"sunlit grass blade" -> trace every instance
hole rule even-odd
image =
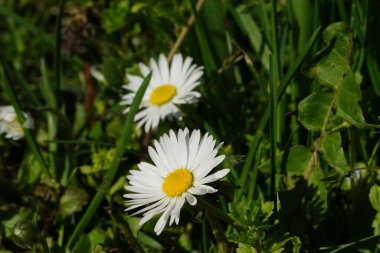
[[[11,103],[14,108],[19,122],[22,126],[26,120],[23,112],[22,107],[13,89],[14,86],[9,76],[8,70],[6,67],[5,63],[1,60],[2,68],[2,72],[3,80],[2,82],[5,93],[7,94],[11,101]],[[29,129],[24,128],[24,135],[27,142],[34,155],[38,162],[45,172],[45,173],[50,174],[48,168],[47,164],[44,159],[41,152],[39,147],[34,137]]]
[[[74,244],[87,226],[90,221],[97,210],[101,202],[108,191],[117,172],[122,158],[132,133],[132,129],[134,124],[134,119],[136,112],[137,114],[138,109],[151,78],[151,74],[149,74],[144,80],[138,91],[129,111],[127,117],[125,124],[124,124],[122,133],[117,145],[112,161],[108,166],[106,175],[105,175],[97,193],[92,200],[86,211],[70,237],[68,241],[67,248],[71,249]]]

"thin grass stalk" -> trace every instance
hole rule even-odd
[[[274,208],[273,223],[276,218],[277,214],[276,187],[276,152],[277,142],[282,140],[278,140],[281,136],[281,130],[278,126],[278,122],[282,121],[283,114],[280,112],[284,110],[280,108],[278,111],[277,104],[278,102],[277,97],[277,93],[278,83],[280,79],[281,73],[281,64],[279,43],[278,39],[277,22],[277,0],[271,0],[271,15],[272,37],[272,56],[270,62],[269,74],[270,78],[269,84],[270,110],[270,122],[269,126],[270,136],[270,158],[271,164],[270,187],[270,192],[271,198],[274,204]]]
[[[170,52],[167,58],[169,63],[171,61],[174,55],[178,50],[180,46],[183,42],[189,31],[191,26],[194,24],[195,20],[195,14],[193,13],[188,20],[186,26],[183,27],[180,34],[177,39],[175,43],[172,47]],[[198,1],[195,8],[196,12],[199,12],[201,9],[205,1],[206,0],[198,0]]]
[[[41,86],[40,88],[44,99],[48,107],[56,109],[56,101],[55,96],[50,95],[54,93],[52,87],[49,82],[48,74],[45,61],[41,59],[40,63],[42,79]],[[51,112],[46,112],[46,118],[48,129],[48,139],[51,140],[56,137],[57,129],[57,115]],[[56,159],[54,155],[57,150],[57,143],[49,143],[49,155],[51,164],[50,168],[53,177],[56,177]]]
[[[121,137],[118,141],[114,156],[111,163],[109,165],[106,170],[107,172],[103,179],[103,181],[99,188],[98,192],[92,200],[90,204],[75,229],[73,233],[70,237],[68,241],[67,248],[71,250],[77,240],[89,223],[97,210],[104,197],[107,193],[117,172],[123,155],[132,133],[132,129],[134,124],[134,117],[137,112],[142,99],[150,81],[152,73],[150,73],[144,80],[138,91],[134,100],[131,106],[131,109],[127,116],[126,121],[124,125]]]
[[[210,77],[211,76],[213,71],[217,69],[216,64],[211,51],[206,34],[204,30],[204,26],[200,23],[200,20],[196,8],[193,4],[191,0],[189,0],[193,13],[195,17],[195,28],[198,42],[200,47],[203,60],[205,64],[205,69],[208,77]]]
[[[270,73],[271,73],[269,85],[270,97],[270,163],[271,167],[270,184],[270,191],[271,199],[274,203],[274,213],[273,218],[274,216],[273,223],[276,216],[277,211],[276,190],[276,157],[277,135],[277,91],[276,86],[277,82],[276,75],[274,68],[275,57],[272,57],[270,63]]]
[[[60,108],[61,102],[61,98],[60,100],[61,94],[60,95],[61,86],[62,74],[61,53],[61,36],[62,22],[63,12],[65,0],[60,0],[59,7],[59,12],[57,17],[55,35],[55,40],[54,57],[55,79],[55,96],[57,103],[57,107]]]
[[[22,109],[21,105],[13,89],[14,86],[10,77],[7,69],[5,63],[1,60],[2,67],[2,71],[4,75],[3,86],[5,92],[11,100],[11,103],[16,112],[17,118],[21,125],[22,126],[26,120],[24,115]],[[30,130],[26,128],[23,128],[24,134],[25,140],[26,138],[27,143],[38,162],[46,174],[50,175],[47,164],[44,159],[37,143]]]
[[[202,220],[202,229],[201,233],[202,237],[202,252],[208,252],[207,241],[207,236],[206,225],[206,221],[204,217]]]

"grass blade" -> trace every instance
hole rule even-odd
[[[32,33],[38,37],[48,45],[51,46],[53,45],[53,41],[49,35],[43,32],[31,24],[33,23],[28,20],[27,20],[23,17],[20,16],[11,10],[7,8],[4,6],[0,5],[0,15],[10,18],[13,20],[17,23],[24,27]]]
[[[239,199],[242,195],[244,189],[243,189],[247,180],[249,172],[253,162],[256,151],[260,142],[263,131],[267,124],[269,119],[269,108],[268,106],[260,121],[257,129],[253,139],[250,145],[248,153],[242,170],[241,175],[239,182],[240,189],[235,196],[235,200]],[[281,81],[278,87],[278,91],[277,102],[280,101],[285,91],[295,74],[300,68],[306,57],[311,50],[316,41],[317,38],[321,31],[321,27],[318,27],[310,38],[301,52],[290,67],[288,71],[284,76]]]
[[[67,246],[68,249],[71,249],[74,244],[87,226],[90,221],[97,210],[101,202],[108,191],[117,172],[123,155],[132,132],[132,126],[133,128],[135,114],[137,113],[138,109],[151,78],[151,73],[145,79],[140,87],[132,104],[130,112],[128,113],[126,121],[124,125],[121,137],[117,145],[114,156],[112,161],[107,168],[107,172],[99,189],[97,193],[91,202],[87,209],[82,218],[76,227],[73,234],[70,237]]]
[[[59,109],[60,107],[61,103],[60,95],[61,85],[62,75],[61,54],[61,31],[63,12],[64,4],[65,0],[60,0],[59,11],[58,17],[57,18],[55,36],[55,49],[54,53],[55,81],[55,96],[57,101],[57,105]]]
[[[8,69],[7,69],[5,64],[2,60],[1,62],[2,66],[2,71],[4,75],[3,82],[3,87],[6,93],[10,99],[11,103],[15,110],[18,120],[19,121],[21,125],[23,125],[26,119],[23,113],[22,108],[18,99],[12,87],[14,87],[8,73]],[[38,145],[32,134],[30,130],[26,128],[24,128],[24,135],[29,147],[32,151],[38,162],[45,172],[50,175],[47,164],[46,163],[42,155]]]

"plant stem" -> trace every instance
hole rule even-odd
[[[177,51],[181,44],[183,43],[184,39],[188,33],[190,28],[194,23],[195,21],[195,17],[194,13],[193,13],[188,20],[186,26],[183,27],[180,34],[177,39],[175,43],[171,49],[170,53],[168,55],[168,62],[170,62],[174,55]],[[201,9],[205,1],[206,0],[198,0],[198,1],[195,8],[198,13]]]

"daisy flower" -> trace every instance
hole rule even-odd
[[[176,54],[173,58],[170,68],[167,60],[165,56],[160,54],[158,62],[151,58],[149,67],[141,63],[138,65],[143,76],[127,75],[128,83],[122,87],[130,92],[122,96],[122,100],[120,104],[128,106],[122,113],[129,113],[130,107],[137,92],[145,77],[152,71],[152,76],[140,106],[141,111],[134,116],[139,128],[143,126],[146,132],[157,127],[160,121],[166,118],[172,119],[174,117],[178,118],[180,115],[178,105],[195,103],[200,96],[199,92],[193,90],[200,84],[199,80],[203,73],[203,67],[198,67],[192,63],[192,57],[183,58],[181,54]]]
[[[24,115],[26,119],[22,127],[20,123],[18,122],[17,116],[13,107],[11,106],[0,106],[0,134],[5,133],[5,137],[10,139],[17,140],[21,139],[24,135],[23,127],[24,128],[32,128],[34,123],[33,120],[29,114],[25,113],[24,114]]]
[[[178,131],[178,136],[171,130],[169,134],[164,134],[158,141],[154,141],[154,147],[148,147],[149,154],[154,164],[143,162],[138,164],[139,170],[131,170],[127,178],[130,184],[124,188],[131,193],[122,195],[128,199],[126,202],[129,206],[125,211],[142,208],[131,215],[144,214],[139,224],[142,225],[156,215],[162,214],[155,226],[154,231],[158,236],[162,231],[169,220],[169,227],[175,222],[178,226],[180,215],[180,211],[186,201],[191,205],[196,205],[197,201],[195,195],[203,195],[207,193],[214,193],[218,190],[206,184],[219,180],[229,173],[230,169],[222,169],[212,174],[208,175],[214,168],[224,160],[224,155],[216,156],[218,151],[223,143],[215,147],[215,139],[206,133],[202,138],[199,130],[194,130],[190,135],[188,129]]]

